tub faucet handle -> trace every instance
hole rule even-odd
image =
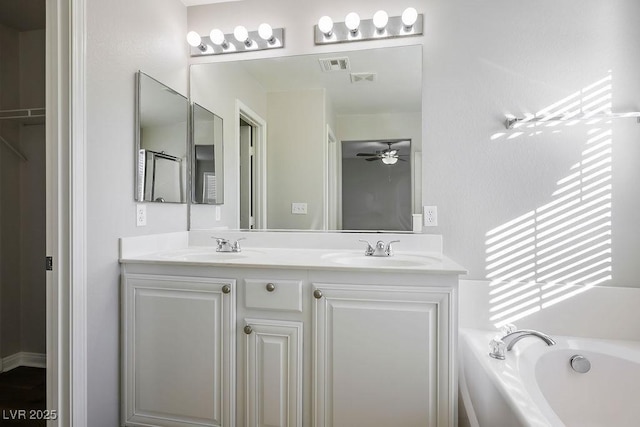
[[[496,359],[503,360],[505,359],[506,345],[500,337],[497,336],[489,342],[489,356]]]
[[[501,329],[500,330],[502,334],[502,336],[504,336],[511,333],[516,331],[517,329],[516,325],[510,323],[506,323],[508,324],[503,325]]]

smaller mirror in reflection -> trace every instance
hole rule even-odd
[[[186,97],[140,71],[136,75],[137,94],[136,127],[136,142],[138,155],[136,193],[136,201],[186,203],[187,137],[188,103]]]
[[[193,161],[192,174],[192,203],[209,204],[224,204],[223,133],[223,119],[215,114],[194,102],[192,109]]]

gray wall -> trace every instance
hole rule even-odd
[[[136,227],[134,193],[134,79],[136,70],[142,70],[183,94],[187,94],[187,79],[186,8],[177,0],[115,0],[111,1],[87,0],[87,151],[86,155],[87,191],[87,240],[88,424],[95,427],[119,425],[119,284],[118,237],[187,230],[187,205],[147,203],[147,227]]]

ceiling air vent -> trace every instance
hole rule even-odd
[[[375,82],[377,74],[375,73],[369,72],[366,72],[362,73],[350,73],[351,83],[371,82]]]
[[[320,58],[319,61],[323,72],[328,72],[349,70],[350,66],[348,57],[338,57],[334,58]]]

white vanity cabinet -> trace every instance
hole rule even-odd
[[[122,399],[121,416],[123,426],[234,426],[234,384],[235,348],[234,344],[235,318],[235,280],[150,274],[125,273],[122,278]]]
[[[238,424],[247,426],[282,427],[303,427],[303,338],[304,334],[303,295],[303,276],[299,272],[254,270],[242,273],[246,276],[238,280],[241,285],[238,302],[238,354],[243,360],[238,362],[238,379],[243,385],[238,391]]]
[[[377,427],[396,426],[454,426],[454,403],[452,386],[454,382],[453,355],[453,289],[425,287],[408,287],[397,285],[358,285],[331,283],[314,283],[313,330],[314,425],[318,427],[359,426]]]
[[[222,261],[202,262],[203,250],[194,250],[194,262],[186,249],[174,256],[123,259],[122,325],[123,331],[122,421],[126,426],[319,427],[414,427],[455,427],[457,419],[456,347],[457,337],[457,290],[460,267],[447,260],[426,267],[406,268],[339,267],[319,251],[253,250],[261,256],[252,259],[251,250],[235,259],[212,253]],[[364,260],[390,264],[393,260]]]

